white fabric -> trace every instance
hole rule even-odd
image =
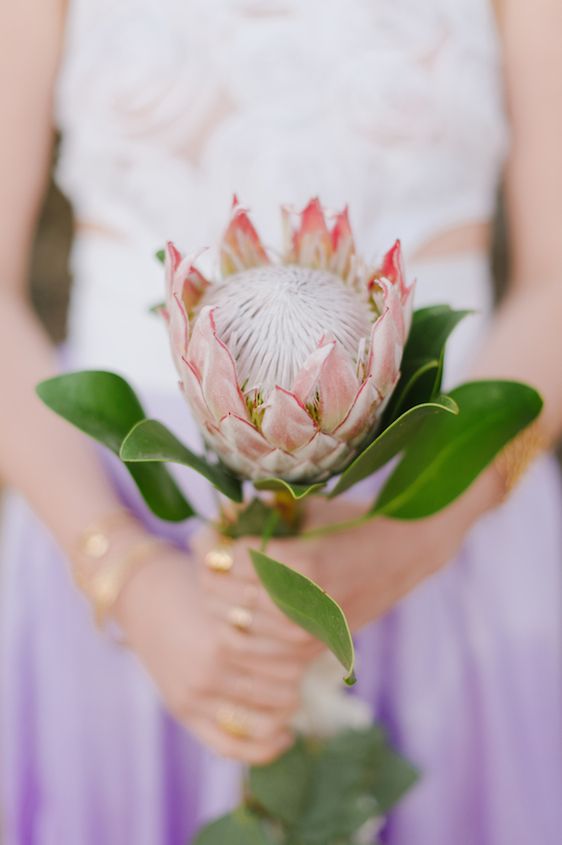
[[[301,207],[313,194],[335,209],[348,203],[359,247],[366,257],[377,257],[400,236],[407,257],[434,235],[459,225],[491,218],[508,139],[501,86],[501,59],[491,0],[249,0],[73,0],[57,94],[57,118],[64,135],[57,178],[73,203],[78,218],[113,230],[114,239],[86,232],[77,238],[73,255],[74,286],[69,332],[78,365],[118,368],[138,382],[160,384],[170,370],[162,328],[144,309],[162,299],[162,273],[151,255],[169,237],[188,252],[215,243],[226,221],[233,191],[249,206],[268,246],[281,246],[278,204],[287,201]],[[487,307],[487,270],[482,262],[478,278],[465,278],[466,304]],[[432,279],[426,276],[420,286],[420,297],[431,301]],[[213,264],[213,251],[203,256],[203,267]]]

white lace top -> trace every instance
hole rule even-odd
[[[303,204],[314,194],[332,208],[349,203],[360,249],[372,257],[401,237],[407,257],[435,234],[462,224],[491,218],[507,141],[498,40],[490,0],[121,0],[72,0],[56,102],[57,121],[64,134],[57,178],[74,205],[77,217],[115,232],[115,243],[128,243],[129,262],[122,260],[118,280],[94,271],[95,255],[75,257],[75,311],[81,311],[81,343],[87,343],[86,310],[90,321],[111,296],[113,309],[129,303],[129,313],[161,298],[161,281],[150,255],[169,237],[188,252],[214,242],[226,221],[233,191],[250,207],[267,244],[280,244],[279,203]]]

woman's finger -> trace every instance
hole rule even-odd
[[[234,590],[229,600],[213,595],[205,595],[205,608],[217,621],[222,626],[225,622],[236,631],[245,635],[245,640],[236,640],[247,646],[253,647],[259,644],[253,640],[273,640],[283,648],[287,646],[291,648],[315,651],[319,643],[315,638],[279,611],[272,613],[269,607],[252,607],[250,603],[244,602],[243,592],[239,598]]]
[[[320,644],[312,638],[303,639],[289,641],[276,636],[270,636],[258,628],[253,628],[251,624],[247,630],[241,630],[233,625],[227,620],[217,619],[217,627],[216,631],[220,646],[221,652],[227,662],[235,661],[239,664],[249,661],[258,665],[270,663],[273,669],[278,665],[287,663],[299,668],[300,674],[321,648]]]
[[[232,671],[227,673],[223,672],[217,680],[216,692],[217,696],[245,707],[254,708],[260,710],[278,710],[284,713],[294,713],[300,707],[300,683],[289,683],[278,678],[264,678],[263,676],[240,671]]]
[[[243,704],[230,700],[222,695],[202,697],[192,700],[186,713],[186,717],[190,720],[198,719],[207,721],[211,727],[233,738],[258,743],[268,743],[289,730],[289,726],[294,714],[294,709],[261,709],[251,704]]]
[[[290,748],[294,741],[294,736],[287,728],[267,740],[254,740],[250,738],[241,738],[231,735],[223,728],[206,717],[201,715],[197,715],[189,718],[186,722],[186,727],[195,732],[201,741],[220,755],[250,765],[264,765],[272,761]]]

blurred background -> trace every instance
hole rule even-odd
[[[72,216],[69,204],[51,180],[46,196],[36,236],[31,265],[31,291],[34,305],[52,338],[57,342],[64,340],[66,314],[70,284],[68,265],[68,257],[72,235]]]

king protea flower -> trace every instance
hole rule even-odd
[[[235,198],[232,217],[220,245],[221,278],[211,283],[194,265],[194,259],[182,256],[171,242],[166,247],[166,315],[175,362],[181,378],[181,386],[209,446],[234,473],[253,480],[276,477],[295,482],[318,482],[343,469],[375,430],[383,409],[397,382],[403,349],[411,322],[413,286],[406,286],[398,241],[386,255],[380,267],[370,267],[357,256],[346,209],[334,216],[330,227],[318,199],[312,199],[294,224],[294,214],[283,208],[286,244],[278,261],[269,256],[247,214]]]

